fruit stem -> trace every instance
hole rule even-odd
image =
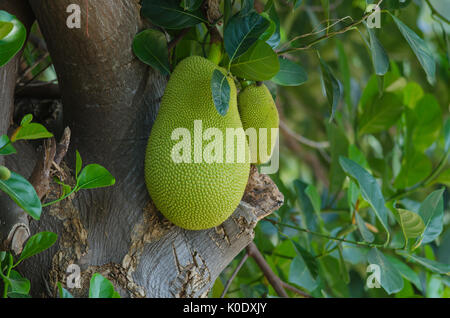
[[[214,26],[209,29],[210,33],[210,49],[207,58],[212,62],[218,66],[222,59],[222,38],[219,32],[215,26]]]

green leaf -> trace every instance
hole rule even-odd
[[[111,282],[104,277],[98,273],[95,273],[92,277],[90,283],[89,294],[89,298],[119,298],[117,297],[118,295],[116,291],[115,293],[114,287]]]
[[[346,53],[343,45],[341,41],[337,40],[338,58],[339,68],[343,81],[343,90],[346,103],[349,111],[353,111],[353,105],[351,91],[352,91],[351,84],[351,77],[350,70]]]
[[[186,11],[181,8],[179,0],[142,0],[142,6],[141,11],[142,15],[150,20],[154,24],[167,29],[181,29],[194,26],[199,23],[208,21],[203,19],[202,14],[200,9],[192,11]]]
[[[402,256],[407,260],[413,260],[413,261],[434,272],[445,275],[450,276],[450,264],[446,264],[420,257],[414,254],[410,254],[404,251],[398,249],[397,253]]]
[[[289,273],[289,281],[310,291],[314,290],[318,285],[316,280],[312,276],[305,262],[302,257],[296,256],[292,261],[290,266]]]
[[[279,46],[281,39],[281,27],[279,18],[276,9],[274,2],[274,0],[268,0],[264,8],[264,12],[268,13],[270,19],[275,25],[276,26],[275,31],[272,35],[266,42],[273,48],[275,48]]]
[[[27,180],[15,172],[11,172],[11,177],[7,180],[0,180],[0,189],[10,196],[10,198],[32,217],[36,220],[39,220],[42,210],[42,206],[39,197],[38,197],[34,188]]]
[[[0,10],[0,21],[3,22],[3,25],[0,38],[0,67],[4,65],[10,61],[21,49],[26,39],[26,29],[22,23],[14,16],[5,11]]]
[[[450,169],[447,169],[439,175],[439,177],[435,179],[435,181],[431,184],[442,184],[447,186],[450,187]]]
[[[403,104],[407,106],[411,109],[414,109],[418,101],[422,98],[424,94],[423,90],[421,86],[415,82],[408,82],[404,89],[403,90]]]
[[[416,151],[411,154],[407,154],[403,159],[402,167],[399,174],[394,182],[394,187],[398,189],[402,189],[413,186],[427,177],[431,173],[432,169],[432,164],[428,157],[424,154]]]
[[[371,205],[373,209],[375,214],[385,229],[388,235],[387,241],[389,241],[389,229],[387,221],[388,212],[385,206],[385,201],[381,191],[380,187],[374,177],[368,173],[365,169],[360,166],[355,162],[349,159],[344,157],[340,157],[339,161],[344,171],[358,182],[363,198]]]
[[[361,235],[364,241],[371,243],[373,242],[375,238],[371,231],[367,228],[364,221],[357,211],[356,213],[355,211],[355,218],[356,224]]]
[[[403,277],[414,284],[421,292],[422,290],[422,285],[420,281],[419,275],[406,264],[402,262],[402,261],[390,255],[385,255],[385,256],[394,267],[398,270],[402,277]]]
[[[169,62],[167,41],[165,35],[161,32],[156,30],[148,29],[137,34],[134,38],[132,47],[135,55],[144,63],[149,65],[153,68],[159,71],[164,75],[170,75],[170,66]]]
[[[24,260],[44,251],[52,246],[56,241],[58,237],[56,233],[50,232],[40,232],[30,237],[25,246],[16,265]]]
[[[14,154],[17,152],[16,150],[11,143],[9,137],[6,135],[1,135],[0,138],[0,155],[7,155]]]
[[[282,86],[297,86],[302,84],[306,82],[308,78],[306,71],[299,65],[285,58],[279,57],[279,62],[280,68],[278,73],[270,80],[275,83]]]
[[[450,148],[450,118],[447,118],[447,119],[444,125],[444,138],[445,142],[444,151],[447,152]]]
[[[369,34],[370,42],[370,48],[372,56],[372,60],[374,65],[375,71],[377,75],[381,76],[386,74],[389,68],[389,60],[388,55],[376,36],[373,28],[366,27]]]
[[[318,214],[321,212],[321,199],[316,187],[313,185],[308,185],[306,189],[305,190],[305,194],[307,195],[311,202],[315,212]]]
[[[25,126],[29,124],[29,122],[30,124],[33,118],[33,115],[32,114],[28,114],[26,115],[25,115],[21,121],[21,126]]]
[[[225,49],[230,59],[230,64],[236,58],[237,58],[246,52],[259,38],[267,29],[270,25],[270,21],[255,12],[252,12],[244,16],[237,15],[233,16],[230,20],[224,31],[224,43]]]
[[[78,177],[77,182],[77,187],[80,189],[91,189],[111,186],[115,184],[115,178],[111,175],[109,171],[100,165],[96,164],[90,164],[83,169]]]
[[[64,288],[62,286],[60,282],[57,283],[59,293],[59,297],[62,298],[74,298],[72,294]]]
[[[82,159],[80,154],[77,149],[76,152],[76,177],[77,179],[80,171],[81,171],[82,165]]]
[[[403,288],[404,284],[403,279],[398,271],[383,254],[376,248],[372,248],[368,253],[367,257],[369,264],[375,264],[379,266],[380,270],[380,282],[379,282],[388,294],[392,294],[398,292]]]
[[[19,140],[31,140],[54,137],[53,136],[53,134],[49,132],[48,131],[43,125],[36,123],[27,123],[26,125],[19,127],[11,138],[11,142],[15,142]]]
[[[314,213],[314,209],[312,204],[309,198],[306,194],[305,191],[308,185],[300,180],[295,180],[294,185],[297,195],[300,210],[305,220],[306,227],[311,230],[315,231],[317,228],[317,219]]]
[[[22,277],[17,271],[13,270],[11,270],[9,278],[9,288],[8,294],[10,293],[9,292],[24,295],[28,295],[30,290],[30,281],[26,278]]]
[[[217,111],[221,116],[225,116],[228,112],[230,99],[230,86],[228,82],[227,78],[220,70],[216,69],[213,73],[211,81],[211,88],[213,101]]]
[[[306,266],[307,266],[309,271],[314,278],[317,277],[319,271],[318,266],[318,264],[316,258],[309,252],[299,244],[295,241],[291,240],[291,241],[298,256],[302,258],[305,262]]]
[[[405,237],[405,241],[419,237],[424,231],[425,225],[421,217],[417,214],[411,211],[402,209],[397,209],[398,213],[399,213],[400,223]]]
[[[416,150],[423,152],[438,139],[442,126],[442,119],[443,115],[439,104],[436,98],[430,94],[426,94],[417,102],[413,110],[406,112],[406,121],[408,132],[408,140]]]
[[[363,113],[361,116],[359,126],[359,135],[376,133],[387,130],[389,128],[397,122],[403,113],[403,107],[402,100],[395,93],[384,93],[381,97],[377,97],[371,100],[365,108]]]
[[[326,95],[330,109],[331,116],[330,117],[330,122],[334,117],[335,112],[340,100],[341,96],[341,84],[334,75],[331,69],[325,61],[319,56],[320,65],[321,69],[322,77]]]
[[[203,2],[203,0],[182,0],[180,5],[184,10],[193,11],[198,10],[201,5]]]
[[[346,156],[348,152],[349,143],[345,132],[339,127],[334,124],[330,123],[327,126],[327,132],[328,138],[330,142],[331,160],[330,169],[330,191],[333,195],[337,195],[341,189],[346,176],[339,163],[339,156]]]
[[[436,67],[434,58],[431,52],[423,39],[421,38],[398,18],[391,14],[397,26],[404,37],[417,57],[420,63],[425,71],[428,80],[430,84],[435,84],[435,77]]]
[[[421,243],[425,244],[433,241],[442,233],[444,220],[444,208],[443,197],[444,189],[440,189],[433,192],[423,201],[419,209],[418,215],[423,219],[425,228],[423,234],[421,238]]]
[[[261,40],[257,40],[257,42],[246,52],[234,61],[231,66],[231,72],[237,76],[248,80],[261,81],[268,80],[277,74],[280,69],[280,66],[277,55],[267,43]]]

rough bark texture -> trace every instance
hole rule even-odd
[[[144,65],[134,57],[131,48],[133,36],[144,27],[140,18],[138,1],[124,0],[111,1],[107,0],[84,1],[64,0],[29,0],[45,38],[57,72],[64,108],[64,123],[73,130],[68,163],[65,167],[66,182],[70,182],[70,167],[74,167],[74,155],[76,148],[82,154],[84,164],[98,163],[106,167],[116,178],[116,185],[111,188],[80,192],[77,196],[45,210],[39,222],[31,221],[31,232],[52,231],[59,234],[58,242],[49,250],[23,263],[19,269],[23,275],[31,279],[33,296],[56,296],[56,282],[66,283],[68,265],[76,264],[82,268],[82,288],[69,290],[77,296],[86,296],[90,277],[95,272],[101,273],[112,280],[122,296],[141,297],[204,297],[219,274],[228,264],[253,238],[253,229],[257,221],[282,205],[283,197],[271,180],[253,168],[245,196],[232,217],[219,227],[203,231],[187,231],[174,226],[160,215],[150,200],[144,182],[144,154],[147,141],[167,79]],[[20,157],[12,156],[7,162],[8,166],[28,177],[36,161],[32,148],[25,144],[18,149]],[[81,29],[67,29],[66,24],[66,7],[72,3],[79,3],[83,12]],[[50,200],[59,194],[56,185],[45,200]]]

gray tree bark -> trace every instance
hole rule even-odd
[[[111,280],[123,297],[205,297],[217,277],[235,256],[252,241],[254,228],[259,220],[281,206],[283,197],[269,177],[259,174],[253,167],[243,200],[232,216],[219,227],[202,231],[187,231],[174,226],[157,211],[148,195],[144,181],[144,156],[147,141],[167,79],[138,61],[132,53],[132,38],[144,27],[139,12],[140,7],[137,0],[97,0],[93,1],[75,0],[29,0],[30,4],[44,36],[57,73],[63,104],[64,124],[73,131],[67,161],[67,167],[74,167],[74,150],[81,152],[84,164],[98,163],[106,167],[116,178],[116,185],[112,188],[84,191],[71,198],[44,210],[40,221],[30,221],[30,232],[53,231],[59,235],[57,243],[50,249],[21,264],[19,271],[31,280],[33,297],[56,297],[57,291],[56,282],[66,283],[67,269],[70,264],[78,264],[81,269],[82,289],[69,289],[75,296],[86,296],[90,277],[95,272],[99,272]],[[38,156],[28,144],[18,145],[18,155],[7,157],[6,166],[28,177],[32,171]],[[66,7],[72,3],[78,3],[82,9],[82,29],[68,29],[66,25]],[[45,200],[58,197],[59,190],[55,184]],[[7,78],[0,76],[1,87],[10,82],[14,72],[9,72]],[[0,89],[2,101],[11,94],[11,89]],[[7,205],[0,202],[0,217],[4,218]],[[7,125],[0,120],[0,133],[4,133]],[[0,118],[9,112],[2,106]],[[8,71],[0,68],[0,75]]]

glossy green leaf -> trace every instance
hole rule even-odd
[[[53,137],[53,134],[49,132],[48,131],[43,125],[36,123],[28,123],[23,126],[19,127],[11,138],[11,142],[15,142],[19,140],[33,140],[38,139],[49,138]]]
[[[0,38],[0,67],[4,65],[10,61],[21,49],[26,39],[26,30],[23,24],[14,16],[5,11],[0,10],[0,22],[3,22]]]
[[[250,49],[234,61],[231,66],[231,72],[237,76],[248,80],[261,81],[268,80],[277,74],[280,69],[280,66],[277,55],[267,43],[259,39]]]
[[[351,92],[352,92],[351,81],[351,77],[349,65],[347,55],[344,49],[344,47],[341,41],[337,40],[338,58],[339,69],[342,77],[343,90],[344,96],[349,112],[353,112],[353,104]]]
[[[411,211],[403,209],[397,209],[400,220],[400,224],[402,228],[406,241],[409,239],[413,239],[419,237],[423,233],[425,229],[425,225],[420,215]]]
[[[9,137],[6,135],[1,135],[0,138],[0,155],[9,155],[14,154],[17,152],[16,150],[11,143]]]
[[[314,279],[302,257],[296,256],[292,261],[290,266],[289,273],[289,281],[310,291],[314,290],[318,285],[317,281]]]
[[[306,189],[305,188],[305,193],[308,197],[316,213],[320,213],[321,211],[321,199],[316,187],[313,185],[308,185]]]
[[[38,197],[34,188],[27,180],[15,172],[11,172],[11,177],[7,180],[0,180],[0,190],[4,191],[17,204],[32,217],[36,220],[39,220],[41,215],[42,210],[42,206],[39,197]]]
[[[364,241],[371,243],[373,242],[375,238],[371,231],[366,226],[364,221],[357,211],[356,213],[355,211],[355,219],[358,230],[362,237]]]
[[[450,264],[446,264],[431,260],[426,258],[420,257],[414,254],[410,254],[404,251],[400,250],[396,252],[402,256],[408,261],[410,261],[411,260],[436,273],[445,275],[450,276]]]
[[[170,66],[169,62],[167,41],[165,35],[161,32],[156,30],[148,29],[141,32],[136,35],[133,41],[133,45],[132,45],[134,54],[143,62],[149,65],[153,68],[159,71],[164,75],[170,74]]]
[[[18,263],[24,260],[44,251],[51,247],[57,240],[58,238],[57,234],[50,232],[41,232],[36,234],[29,238],[23,250],[17,263]]]
[[[194,26],[199,23],[207,21],[203,17],[200,9],[192,11],[183,10],[178,0],[142,0],[142,6],[141,11],[143,16],[147,18],[154,24],[167,29],[181,29]]]
[[[399,271],[398,271],[383,254],[383,253],[376,248],[372,248],[367,255],[368,263],[378,265],[380,270],[380,284],[385,290],[388,294],[392,294],[398,292],[403,289],[404,283]]]
[[[89,296],[89,298],[119,298],[117,292],[115,292],[113,284],[108,280],[100,274],[96,273],[92,276],[92,277],[90,281]]]
[[[269,17],[274,24],[275,22],[275,30],[271,37],[265,42],[270,45],[274,49],[279,46],[281,39],[281,27],[280,20],[278,16],[274,2],[274,0],[268,0],[264,8],[264,10],[269,16]]]
[[[410,107],[408,108],[414,109],[418,101],[423,97],[424,93],[422,87],[418,84],[414,82],[408,82],[404,89],[403,90],[403,103],[404,105]]]
[[[221,116],[225,116],[228,112],[230,100],[230,86],[226,76],[222,72],[218,70],[214,70],[213,75],[211,81],[211,89],[213,101],[217,111]]]
[[[295,180],[294,185],[297,195],[299,207],[301,212],[304,217],[307,229],[315,231],[317,228],[318,224],[316,215],[315,215],[313,206],[310,200],[305,191],[309,185],[304,182],[300,180]]]
[[[90,164],[83,169],[78,177],[77,181],[77,185],[79,189],[91,189],[111,186],[115,184],[115,178],[111,175],[109,171],[103,167],[97,164]]]
[[[27,295],[29,294],[31,285],[29,280],[28,279],[21,276],[17,271],[13,270],[11,270],[9,278],[9,283],[8,294],[10,293],[14,293],[23,295]]]
[[[427,74],[427,78],[430,84],[434,84],[436,79],[435,78],[436,67],[434,58],[430,50],[423,39],[421,38],[398,18],[391,14],[397,26],[415,54],[426,73]]]
[[[334,124],[330,123],[327,126],[327,133],[330,144],[331,157],[330,172],[330,192],[334,195],[338,193],[341,189],[346,176],[339,163],[339,156],[346,156],[348,152],[349,143],[347,137],[345,133],[341,128]]]
[[[387,130],[389,128],[397,122],[403,113],[403,104],[401,99],[395,93],[385,93],[383,96],[374,98],[365,108],[363,113],[361,116],[359,126],[359,135],[376,133]]]
[[[375,214],[385,229],[388,235],[388,241],[389,239],[389,229],[387,221],[388,212],[385,206],[385,201],[381,191],[380,187],[374,177],[370,174],[363,168],[353,161],[349,159],[344,157],[340,157],[339,162],[345,172],[358,182],[363,198],[371,205],[373,209]]]
[[[389,68],[389,58],[385,50],[381,44],[376,36],[374,29],[367,27],[367,30],[369,34],[370,42],[370,49],[371,51],[373,64],[375,69],[375,73],[380,76],[385,75]]]
[[[246,52],[259,38],[267,29],[270,25],[269,21],[255,12],[252,12],[242,17],[238,14],[232,17],[229,22],[224,31],[224,46],[231,62]]]
[[[334,75],[331,69],[327,63],[319,56],[320,65],[321,69],[323,83],[325,90],[326,97],[328,101],[330,112],[330,122],[334,118],[335,112],[341,98],[341,84]]]
[[[275,83],[282,86],[297,86],[302,84],[306,82],[308,78],[306,71],[298,64],[287,59],[279,57],[279,65],[280,67],[279,72],[270,80]]]
[[[62,287],[62,285],[59,281],[57,284],[59,293],[59,298],[74,298],[72,294],[69,291]]]
[[[26,115],[25,115],[21,121],[21,126],[25,126],[29,124],[29,122],[30,124],[33,118],[33,115],[32,114],[28,114]]]
[[[425,228],[423,234],[421,238],[421,243],[424,244],[434,241],[442,233],[444,222],[444,208],[443,197],[444,189],[440,189],[433,192],[423,201],[419,209],[418,213],[421,217],[423,219]]]
[[[81,172],[82,166],[82,159],[80,154],[77,149],[76,152],[76,177],[78,177],[80,170]]]

